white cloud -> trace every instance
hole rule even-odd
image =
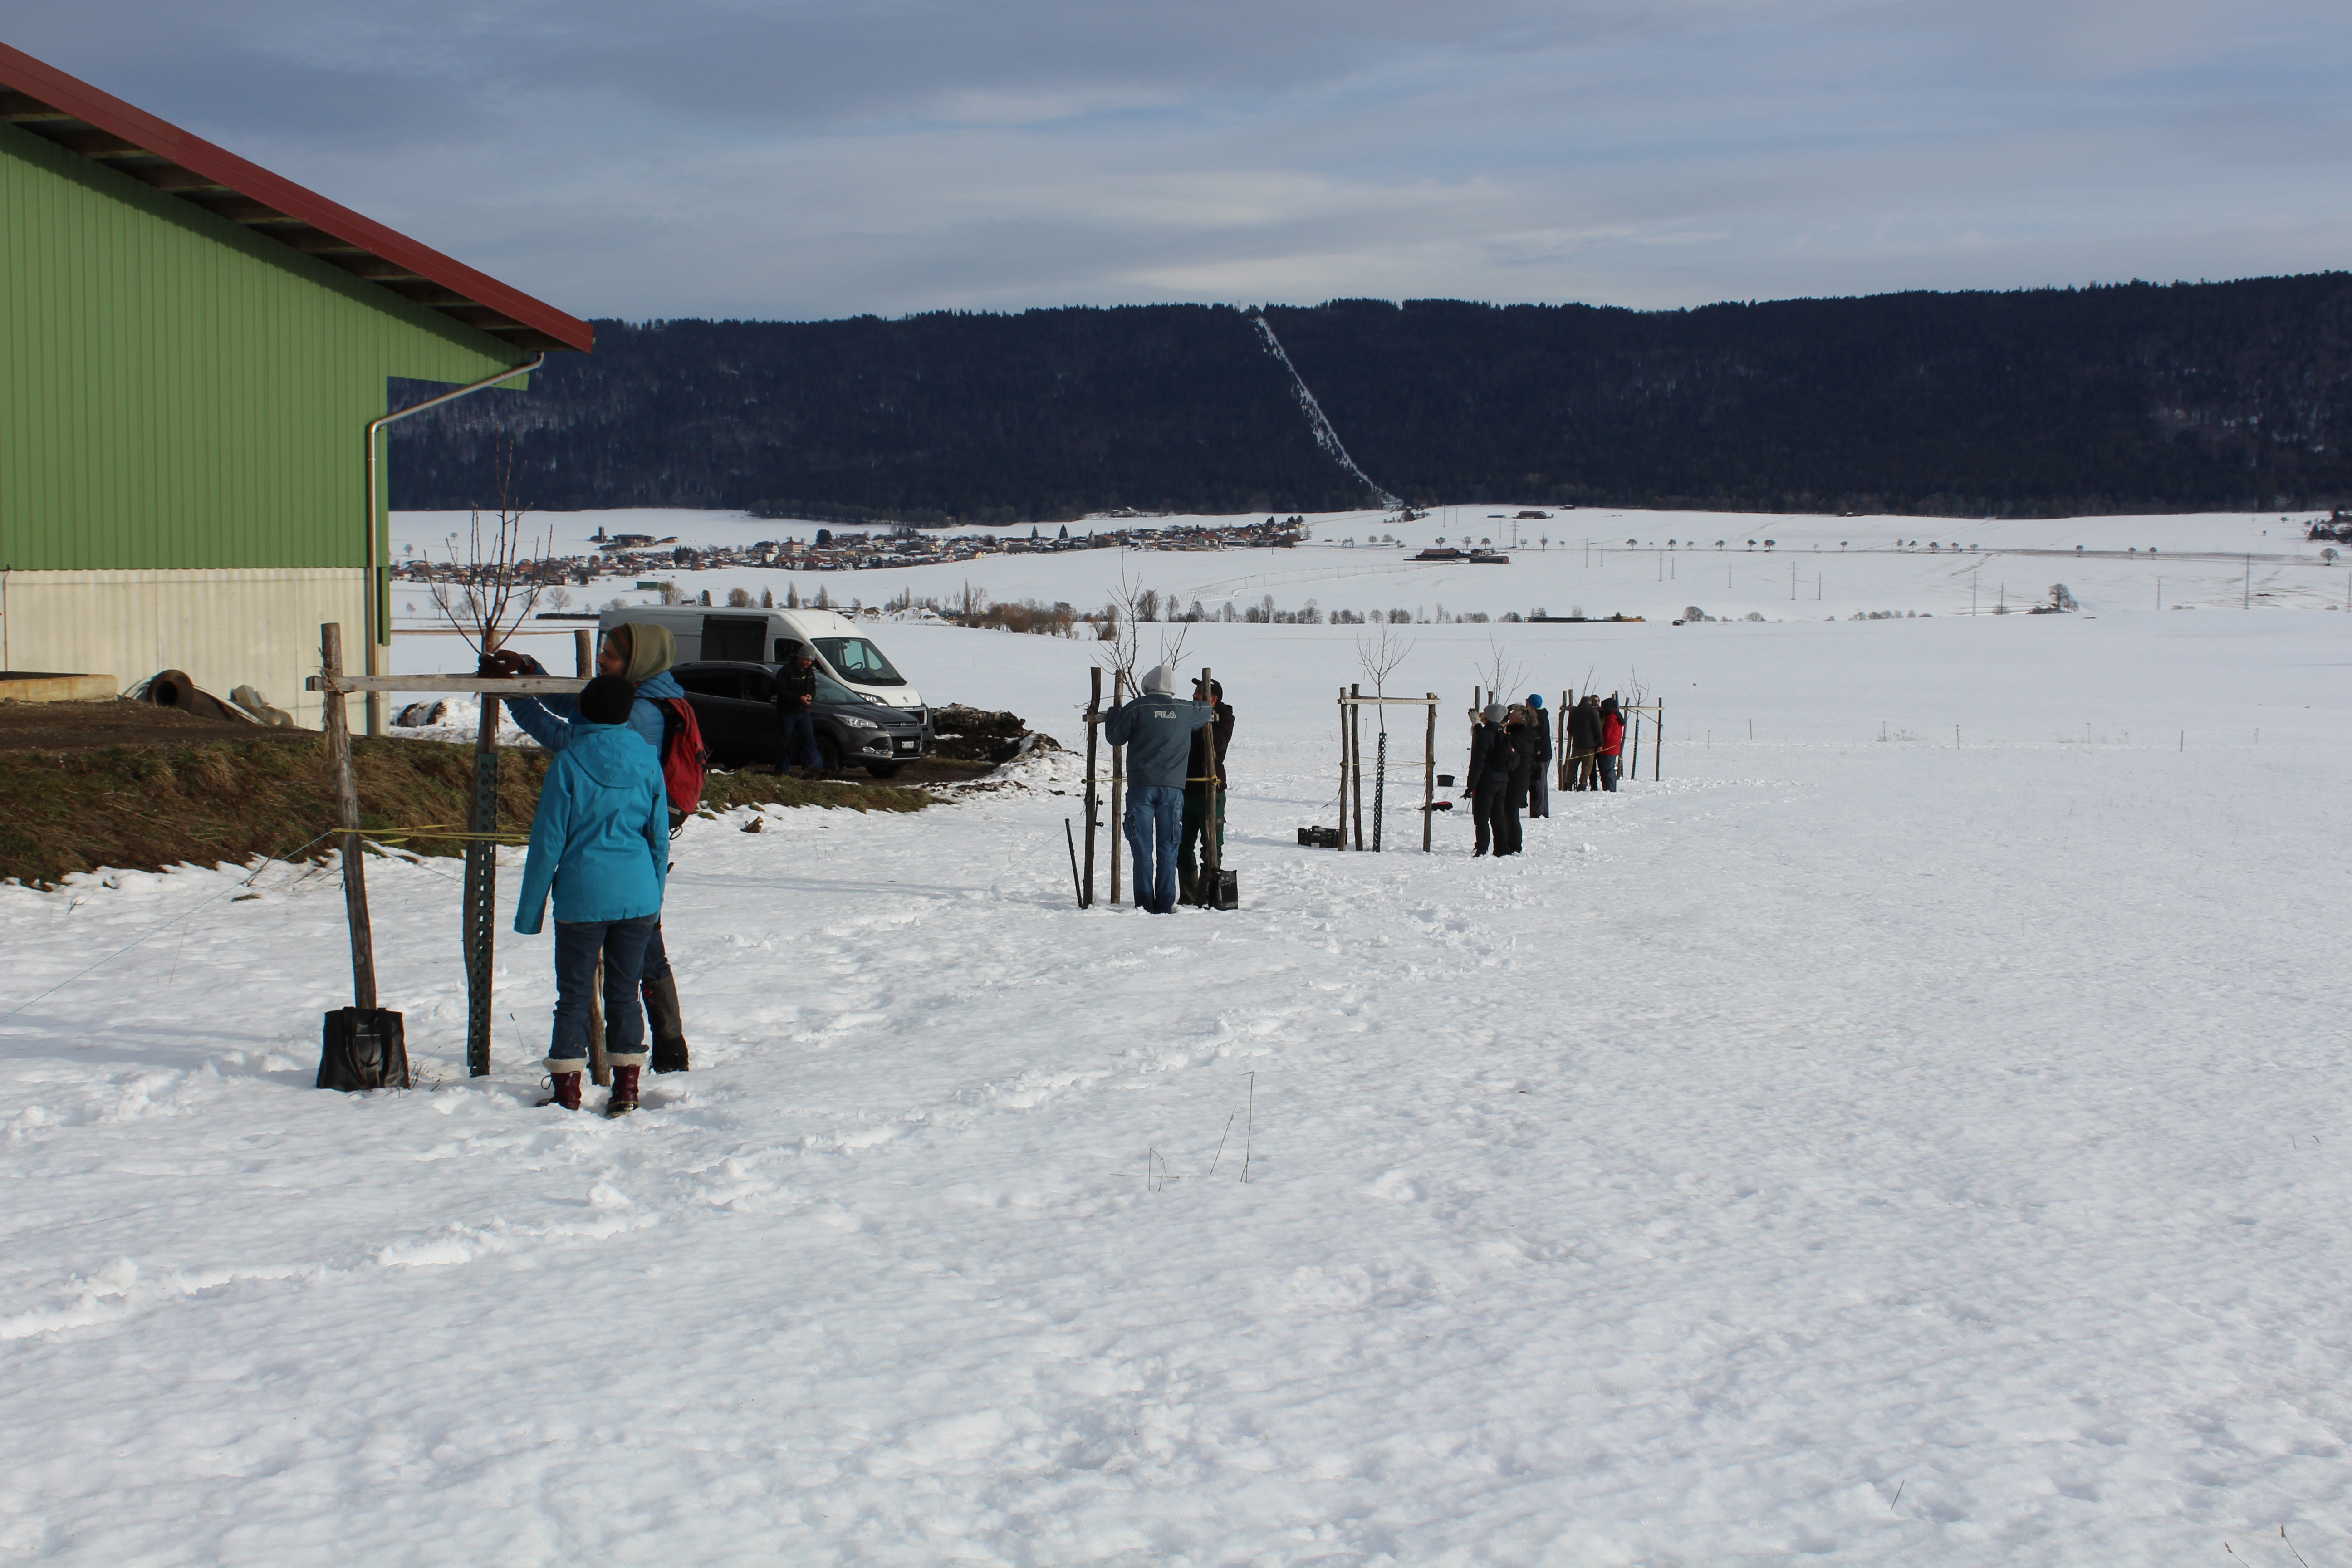
[[[798,316],[1183,298],[1312,300],[1354,293],[1689,305],[1720,298],[2261,273],[2341,265],[2352,190],[2352,120],[2338,85],[2352,59],[2352,10],[2296,0],[1659,0],[1654,5],[1206,0],[1185,7],[1082,0],[756,3],[424,5],[399,10],[273,0],[89,0],[70,8],[0,1],[0,36],[581,314]]]

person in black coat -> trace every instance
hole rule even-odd
[[[1529,732],[1534,750],[1528,799],[1528,815],[1530,819],[1549,817],[1549,798],[1554,748],[1550,718],[1539,694],[1529,694],[1526,706],[1529,720]]]
[[[1520,853],[1523,847],[1522,822],[1519,814],[1529,795],[1535,764],[1536,746],[1533,727],[1525,710],[1516,705],[1506,710],[1503,740],[1509,747],[1508,783],[1502,807],[1495,821],[1496,840],[1494,852],[1496,856]],[[1494,752],[1490,752],[1489,768],[1494,767]]]
[[[1601,713],[1597,695],[1589,693],[1570,710],[1566,726],[1572,773],[1570,787],[1578,792],[1597,789],[1597,759],[1602,738]]]
[[[1205,888],[1199,879],[1206,863],[1211,773],[1208,729],[1213,728],[1214,739],[1215,826],[1218,862],[1222,865],[1227,798],[1226,759],[1234,731],[1234,710],[1223,700],[1222,682],[1213,681],[1204,690],[1196,680],[1193,700],[1212,704],[1215,716],[1213,725],[1192,732],[1182,806],[1179,867],[1180,901],[1208,905],[1215,889]]]
[[[1508,853],[1510,829],[1503,826],[1506,816],[1515,816],[1509,806],[1513,772],[1520,766],[1518,735],[1506,726],[1507,711],[1500,703],[1491,703],[1477,716],[1480,721],[1473,731],[1470,765],[1465,776],[1466,796],[1472,806],[1475,837],[1474,856]]]

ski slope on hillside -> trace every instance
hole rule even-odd
[[[2274,1563],[2345,1562],[2352,1394],[2342,946],[2352,616],[2126,605],[2060,571],[2090,607],[2074,616],[1955,616],[1948,560],[1873,554],[1853,608],[1933,608],[1934,619],[1619,626],[1420,625],[1389,689],[1443,693],[1441,768],[1458,772],[1470,685],[1642,690],[1665,703],[1665,743],[1621,795],[1559,797],[1517,862],[1469,859],[1467,822],[1440,817],[1434,855],[1301,850],[1296,827],[1333,819],[1338,686],[1363,679],[1353,627],[1217,625],[1148,630],[1223,676],[1239,717],[1230,849],[1244,907],[1229,914],[1073,908],[1063,824],[1080,811],[1071,771],[905,818],[786,810],[689,825],[665,915],[698,1062],[622,1123],[533,1109],[551,989],[548,939],[500,935],[494,1074],[465,1079],[457,868],[390,858],[371,868],[383,988],[433,1088],[352,1099],[312,1090],[320,1010],[348,999],[341,898],[331,868],[194,868],[0,889],[0,1161],[13,1189],[0,1288],[11,1419],[0,1436],[0,1553],[12,1560],[142,1563],[1895,1564]],[[877,634],[929,698],[1011,709],[1076,744],[1090,644],[898,625]],[[1110,560],[1083,554],[1005,561],[999,595],[1100,594]],[[1392,721],[1390,844],[1417,843],[1419,718]],[[1252,561],[1144,554],[1155,584],[1243,574]],[[1677,577],[1658,605],[1738,607]],[[404,638],[404,668],[432,668],[446,639]]]

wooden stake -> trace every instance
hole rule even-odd
[[[1090,696],[1086,719],[1087,732],[1085,817],[1087,830],[1081,897],[1081,908],[1090,908],[1094,900],[1094,872],[1097,851],[1097,835],[1099,823],[1099,792],[1096,774],[1101,701],[1102,670],[1098,665],[1090,670]]]
[[[1423,828],[1422,847],[1425,852],[1431,852],[1433,838],[1434,773],[1438,700],[1437,694],[1430,693],[1427,697],[1428,705],[1425,739],[1423,802],[1422,813]]]
[[[1654,782],[1657,782],[1661,775],[1663,742],[1664,731],[1663,698],[1657,704],[1655,718],[1655,732],[1653,742]]]
[[[611,1070],[606,1050],[603,994],[604,973],[604,961],[600,954],[592,980],[588,1044],[590,1081],[600,1087],[610,1087]],[[583,679],[593,679],[595,675],[593,641],[587,628],[576,628],[573,633],[575,674]]]
[[[358,830],[361,825],[344,694],[330,686],[323,697],[323,727],[337,811],[338,852],[341,868],[353,971],[354,1005],[362,1010],[376,1010],[378,998],[365,881],[364,854]],[[331,679],[342,675],[341,624],[330,623],[321,626],[322,672]]]
[[[605,1044],[603,992],[604,974],[604,960],[600,954],[592,980],[588,1047],[591,1081],[599,1087],[610,1087],[611,1070]]]
[[[1111,784],[1109,807],[1110,899],[1115,907],[1121,900],[1121,885],[1124,774],[1123,771],[1124,745],[1111,746]],[[1113,679],[1113,707],[1120,706],[1125,700],[1124,672],[1114,671]]]
[[[1343,685],[1339,690],[1338,706],[1340,746],[1339,789],[1336,826],[1339,836],[1338,847],[1346,848],[1349,781],[1349,710],[1347,702],[1347,689]]]
[[[498,819],[499,765],[497,745],[499,698],[483,691],[475,756],[475,790],[468,826],[475,836],[467,842],[463,921],[468,994],[467,1065],[469,1076],[487,1076],[490,1070],[496,910],[496,846],[488,836],[495,832]]]
[[[1637,780],[1640,746],[1641,742],[1642,710],[1637,703],[1631,708],[1632,720],[1630,764],[1626,771],[1625,776],[1629,781]]]
[[[1559,791],[1566,793],[1572,772],[1569,759],[1570,749],[1567,734],[1568,721],[1572,712],[1570,699],[1571,694],[1565,689],[1561,692],[1559,708],[1554,718],[1555,765]]]
[[[1353,763],[1353,813],[1355,848],[1360,852],[1366,848],[1363,824],[1363,804],[1364,789],[1360,705],[1351,703],[1349,709],[1350,736],[1349,748]],[[1360,684],[1350,684],[1350,697],[1360,697]]]
[[[1211,763],[1205,798],[1206,808],[1202,861],[1203,883],[1203,907],[1214,908],[1222,866],[1222,851],[1218,813],[1222,783],[1216,761],[1214,696],[1212,668],[1203,666],[1200,678],[1202,688],[1210,700],[1211,716],[1206,729],[1207,752]]]

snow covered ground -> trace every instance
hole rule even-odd
[[[2218,562],[2193,613],[2154,612],[2153,570],[2011,567],[2025,597],[2064,580],[2081,616],[1969,618],[1954,562],[1921,552],[1824,563],[1827,598],[1772,607],[1789,567],[1556,549],[1394,585],[1448,609],[1528,607],[1467,591],[1491,570],[1566,610],[1577,573],[1625,595],[1643,626],[1398,627],[1414,645],[1389,689],[1444,700],[1441,767],[1459,771],[1463,707],[1499,658],[1515,691],[1637,683],[1666,705],[1663,778],[1557,798],[1516,863],[1468,858],[1468,822],[1417,840],[1418,721],[1393,718],[1388,853],[1307,851],[1295,829],[1333,818],[1336,686],[1359,679],[1351,627],[1190,627],[1183,662],[1214,666],[1240,712],[1229,859],[1244,907],[1169,918],[1073,907],[1063,824],[1076,796],[1000,792],[908,817],[803,810],[694,823],[680,842],[667,921],[698,1069],[651,1083],[647,1110],[618,1124],[536,1109],[550,939],[502,935],[493,1075],[462,1077],[458,882],[447,862],[371,869],[387,1002],[435,1088],[346,1099],[310,1089],[320,1011],[349,998],[341,900],[331,870],[248,868],[0,889],[0,1559],[130,1563],[2289,1564],[2351,1562],[2352,1336],[2342,1222],[2351,616],[2225,609]],[[932,699],[1008,708],[1078,740],[1091,644],[895,626],[882,639]],[[1960,541],[2264,550],[2247,520],[1962,527]],[[1168,589],[1282,570],[1354,569],[1340,546],[1243,558],[1137,555]],[[1117,562],[1097,554],[989,563],[1003,597],[1102,595]],[[1277,601],[1390,603],[1376,576],[1276,584]],[[1781,622],[1671,626],[1692,603]],[[405,668],[434,668],[443,639],[403,639]],[[1932,609],[1935,618],[1853,623],[1853,609]]]

